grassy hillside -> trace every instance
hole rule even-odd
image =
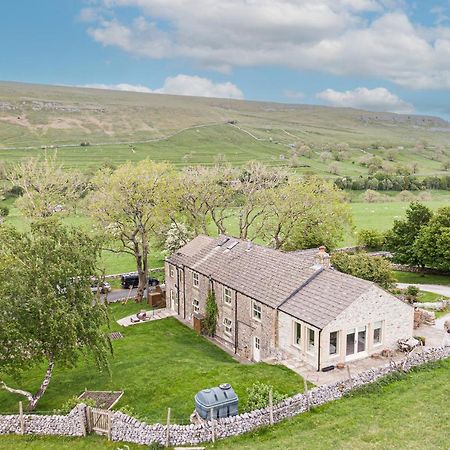
[[[339,174],[358,175],[366,173],[366,169],[358,164],[356,160],[367,153],[384,156],[384,148],[398,148],[397,163],[418,162],[421,173],[442,173],[442,163],[435,158],[437,149],[447,151],[450,124],[437,118],[366,112],[352,109],[177,96],[23,84],[2,82],[0,86],[0,154],[3,161],[13,161],[42,152],[41,147],[59,147],[58,153],[68,166],[91,170],[106,162],[115,163],[146,158],[170,161],[179,166],[189,163],[212,163],[218,154],[223,154],[231,162],[239,165],[252,158],[274,164],[285,164],[289,155],[289,145],[301,141],[313,147],[315,152],[312,158],[301,157],[299,172],[312,171],[326,174],[329,162],[322,163],[317,156],[321,144],[347,142],[351,148],[345,161],[336,163]],[[90,147],[78,146],[82,142],[90,142]]]

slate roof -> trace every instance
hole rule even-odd
[[[194,270],[271,307],[277,309],[317,327],[322,328],[336,317],[363,293],[372,287],[373,283],[350,276],[331,269],[325,269],[314,267],[314,259],[317,249],[287,253],[257,245],[241,240],[224,236],[217,238],[200,235],[167,259],[168,262]]]

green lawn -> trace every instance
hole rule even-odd
[[[242,365],[233,360],[230,356],[208,341],[174,319],[157,321],[123,328],[113,322],[113,329],[123,332],[124,339],[113,341],[114,356],[111,360],[111,377],[106,373],[99,373],[90,360],[80,360],[78,367],[71,369],[61,369],[57,367],[47,392],[38,406],[40,411],[50,411],[61,406],[69,397],[80,394],[85,388],[92,390],[124,390],[124,395],[118,406],[130,405],[140,415],[152,422],[163,421],[168,407],[172,407],[172,415],[177,422],[186,422],[194,408],[194,396],[199,390],[226,382],[231,383],[239,396],[241,408],[246,402],[246,388],[258,381],[270,383],[280,391],[289,395],[302,391],[304,381],[296,374],[283,366],[274,366],[263,363]],[[27,389],[35,390],[41,381],[45,368],[36,368],[25,374],[21,382],[5,377],[6,382]],[[17,411],[18,402],[22,398],[0,390],[0,413]],[[112,315],[114,319],[139,311],[143,307],[130,301],[126,306],[112,305]]]
[[[350,450],[373,449],[388,450],[412,449],[417,450],[448,449],[450,440],[450,410],[448,406],[450,395],[449,375],[450,371],[450,359],[439,364],[439,368],[418,370],[406,375],[404,379],[368,390],[364,393],[333,402],[296,417],[271,428],[264,428],[252,433],[218,442],[208,448],[241,450],[248,449],[266,450],[278,449],[282,450],[313,449],[321,450],[342,449]]]
[[[398,282],[404,283],[419,284],[438,284],[450,286],[450,276],[440,275],[427,274],[423,274],[407,272],[394,271],[394,275]]]
[[[11,450],[15,449],[32,450],[116,450],[120,448],[127,450],[144,449],[149,447],[127,443],[128,449],[121,443],[108,441],[103,437],[95,435],[90,435],[84,438],[61,437],[51,436],[38,436],[30,435],[24,436],[9,435],[5,436],[0,436],[0,450]]]

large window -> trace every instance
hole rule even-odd
[[[193,272],[193,286],[197,288],[199,287],[199,274],[195,272]]]
[[[294,345],[299,346],[301,345],[301,325],[299,322],[295,322],[294,320],[294,332],[293,341]]]
[[[232,322],[230,319],[226,318],[225,317],[223,321],[224,329],[225,334],[230,335],[232,334]]]
[[[308,328],[308,344],[307,348],[308,352],[313,353],[315,350],[315,330]]]
[[[337,331],[335,331],[330,333],[329,350],[329,354],[332,355],[337,355],[339,352],[339,335]]]
[[[198,314],[200,310],[200,305],[199,300],[194,298],[192,302],[193,306],[194,313]]]
[[[253,318],[259,321],[261,321],[262,315],[262,307],[257,302],[253,302],[252,313]]]
[[[225,304],[230,305],[231,305],[232,301],[232,293],[230,288],[224,287],[223,290],[223,300]]]
[[[374,323],[373,334],[373,344],[376,345],[380,345],[382,342],[382,325],[383,325],[382,321],[380,321]]]

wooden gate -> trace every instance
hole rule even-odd
[[[97,434],[106,435],[110,440],[111,436],[111,411],[91,407],[87,407],[86,411],[87,421],[87,430],[89,433],[96,432]]]

